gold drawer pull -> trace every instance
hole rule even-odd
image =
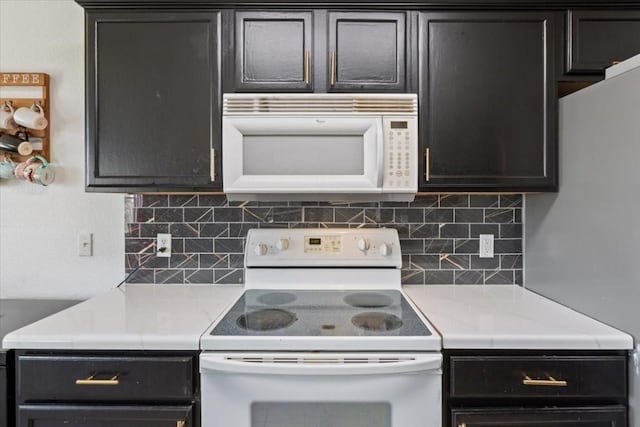
[[[76,379],[75,382],[76,385],[119,385],[118,374],[117,374],[112,377],[108,379],[95,379],[95,374],[83,379]]]
[[[310,80],[310,52],[309,50],[305,50],[304,59],[304,83],[309,86]]]
[[[559,386],[563,387],[567,386],[567,381],[563,380],[557,380],[551,376],[547,375],[549,379],[532,379],[526,374],[523,380],[523,385],[536,386]]]
[[[184,420],[178,420],[176,424],[176,427],[185,427],[186,425],[186,421]]]
[[[331,87],[335,86],[336,82],[336,53],[334,49],[330,53],[330,85]]]
[[[425,180],[428,181],[430,180],[430,148],[426,148],[424,153],[425,163],[425,170],[424,177],[425,175]]]

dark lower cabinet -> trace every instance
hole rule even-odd
[[[503,350],[446,350],[444,354],[443,399],[443,427],[627,427],[628,383],[628,355],[624,352],[615,351]]]
[[[493,409],[454,409],[451,413],[451,425],[457,427],[487,427],[491,426],[510,427],[527,427],[531,426],[540,427],[621,427],[626,426],[626,408],[622,406],[611,406],[609,407],[581,407],[559,408],[515,408]]]
[[[7,370],[4,364],[4,351],[0,356],[0,375],[0,426],[4,423],[8,423],[8,397]]]
[[[556,25],[559,17],[553,12],[524,11],[520,12],[457,12],[421,13],[419,25],[419,102],[421,162],[418,188],[423,191],[540,191],[557,189],[557,112],[555,67]]]
[[[15,350],[16,425],[20,427],[96,426],[105,427],[198,427],[200,423],[199,408],[198,352],[134,351],[77,351]]]
[[[567,15],[566,73],[572,75],[587,74],[602,78],[605,68],[640,53],[640,10],[570,10]]]
[[[218,70],[218,12],[174,12],[150,11],[142,13],[101,11],[86,13],[86,186],[89,191],[181,191],[221,188],[221,163],[220,100]]]
[[[52,405],[44,404],[42,405],[21,405],[18,409],[19,427],[67,427],[71,426],[96,427],[193,427],[193,406],[122,406],[88,405],[82,406]]]

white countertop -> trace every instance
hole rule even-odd
[[[556,349],[627,350],[633,348],[633,340],[631,336],[541,296],[514,285],[407,285],[402,288],[405,292],[442,335],[443,349]]]
[[[123,286],[91,299],[10,333],[3,340],[1,347],[11,349],[98,349],[139,350],[198,350],[200,336],[223,311],[240,296],[243,290],[242,286],[200,285],[150,285],[137,284]]]
[[[3,347],[11,349],[199,350],[200,335],[242,294],[243,286],[199,285],[136,285],[127,285],[91,299],[10,333],[4,338]],[[574,349],[604,350],[633,349],[633,339],[628,335],[518,286],[503,285],[408,285],[402,289],[442,335],[442,344],[445,349]]]

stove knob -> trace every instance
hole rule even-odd
[[[380,246],[380,254],[383,256],[387,256],[391,255],[392,251],[392,246],[386,243],[382,243]]]
[[[368,251],[370,247],[370,242],[366,239],[362,238],[358,240],[357,245],[359,250],[363,252],[364,252]]]
[[[268,250],[268,246],[267,245],[263,243],[260,243],[256,245],[254,249],[254,253],[258,256],[262,256],[267,254]]]
[[[286,238],[282,238],[284,239],[279,239],[277,243],[276,244],[277,249],[281,251],[287,250],[289,248],[290,244],[290,240]]]

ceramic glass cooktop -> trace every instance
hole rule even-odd
[[[337,290],[255,290],[247,290],[210,333],[211,336],[303,336],[307,337],[322,336],[348,337],[363,336],[430,336],[431,332],[409,304],[400,291],[392,290],[341,291]]]

